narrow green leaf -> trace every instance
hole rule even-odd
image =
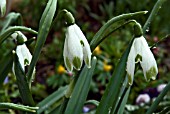
[[[9,71],[12,69],[13,59],[12,53],[10,53],[8,54],[1,59],[0,62],[0,67],[1,65],[0,72],[0,87],[2,87],[2,85]]]
[[[21,97],[22,100],[24,105],[34,106],[34,101],[32,97],[31,91],[30,91],[26,76],[22,69],[22,68],[19,62],[18,57],[15,52],[14,54],[14,69],[17,81],[18,88],[20,93]]]
[[[159,11],[163,4],[166,0],[157,0],[156,4],[155,4],[153,9],[152,10],[152,11],[144,25],[143,30],[143,34],[145,34],[148,29],[149,31],[149,26],[153,20],[157,15],[158,11]]]
[[[111,107],[115,107],[116,105],[117,100],[119,97],[120,92],[121,88],[121,83],[122,85],[125,78],[126,72],[126,64],[129,53],[133,40],[132,40],[124,53],[115,69],[113,74],[107,86],[103,96],[97,109],[96,114],[108,114],[110,110],[111,112]]]
[[[117,112],[120,107],[122,101],[125,95],[127,90],[128,80],[127,73],[124,81],[122,85],[121,84],[121,89],[119,95],[119,97],[116,101],[116,106],[114,103],[111,110],[111,113],[114,113],[116,111]]]
[[[50,29],[51,24],[56,10],[57,0],[49,0],[44,12],[41,18],[40,24],[39,27],[38,35],[37,40],[35,47],[35,48],[32,60],[29,68],[28,71],[27,75],[29,83],[31,83],[32,79],[32,73],[35,66],[37,62],[42,48],[45,42]]]
[[[164,97],[168,92],[170,89],[170,81],[163,90],[152,104],[151,106],[146,113],[147,114],[152,114],[157,108],[157,107],[161,101],[162,101]]]
[[[42,28],[43,25],[46,20],[47,15],[49,12],[49,10],[52,4],[53,0],[48,0],[48,2],[44,11],[40,20],[39,25],[39,29]]]
[[[10,26],[10,25],[15,23],[15,25],[20,26],[21,26],[23,22],[22,21],[22,17],[20,13],[10,12],[12,13],[10,13],[5,17],[5,21],[3,23],[3,27],[1,31],[2,32]]]
[[[35,111],[39,108],[37,107],[33,107],[21,105],[12,103],[0,103],[0,109],[10,109],[19,110],[27,112],[37,112]]]
[[[99,101],[95,100],[89,100],[85,103],[88,104],[93,104],[97,106],[99,105]]]
[[[118,105],[117,110],[118,108],[118,112],[116,111],[117,114],[123,114],[125,106],[127,102],[130,91],[131,87],[129,87],[126,91],[124,96],[123,94],[123,97],[121,101],[120,100],[120,105]],[[111,113],[114,114],[115,114],[115,112]]]
[[[0,34],[0,46],[3,42],[4,41],[12,34],[16,31],[22,31],[29,32],[35,34],[37,34],[37,32],[33,30],[30,28],[29,28],[22,26],[13,26],[15,27],[10,27],[4,31]]]
[[[90,85],[93,73],[96,65],[96,61],[97,61],[96,57],[93,57],[92,62],[92,67],[90,69],[85,66],[80,74],[77,82],[75,86],[71,97],[67,105],[65,112],[65,114],[80,114],[82,112],[83,106],[88,94],[90,87]]]
[[[59,110],[59,112],[57,113],[62,114],[63,114],[65,110],[69,100],[72,94],[76,83],[79,77],[79,75],[73,77],[72,78],[65,93],[65,96],[63,98],[63,102],[60,107]]]
[[[60,114],[59,111],[60,107],[57,107],[50,112],[48,113],[51,114]]]
[[[67,86],[63,87],[60,88],[56,91],[50,95],[42,101],[36,105],[39,107],[39,108],[37,112],[39,114],[41,113],[50,107],[57,101],[62,98],[65,94],[65,92],[67,88]]]
[[[142,11],[138,12],[125,14],[120,15],[115,17],[111,19],[105,24],[104,24],[100,29],[95,35],[90,43],[91,50],[94,50],[97,45],[102,42],[104,37],[106,34],[105,34],[108,29],[109,31],[109,28],[113,25],[111,24],[116,24],[114,23],[124,20],[128,21],[126,20],[128,19],[132,19],[137,16],[143,15],[147,13],[147,11]],[[116,26],[115,28],[117,28]]]

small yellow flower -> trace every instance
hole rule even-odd
[[[112,69],[112,65],[108,65],[107,63],[104,63],[103,70],[104,68],[104,71],[108,72]]]
[[[57,72],[58,74],[62,74],[66,72],[65,68],[61,65],[59,65],[57,69]]]
[[[94,53],[97,53],[95,54],[100,55],[102,52],[99,46],[97,46],[94,51]]]

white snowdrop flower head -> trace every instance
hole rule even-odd
[[[160,84],[159,86],[158,84],[157,91],[160,92],[165,88],[167,84]]]
[[[75,24],[68,26],[67,28],[65,41],[64,46],[63,57],[64,55],[64,62],[66,67],[69,72],[72,72],[73,68],[73,67],[78,70],[80,70],[80,69],[82,65],[83,60],[84,58],[85,63],[88,67],[89,69],[91,66],[91,53],[92,55],[91,50],[89,44],[86,38],[80,28]]]
[[[158,72],[157,64],[155,59],[147,43],[145,38],[142,36],[135,38],[133,42],[128,56],[127,65],[127,70],[126,68],[127,72],[130,86],[131,84],[132,86],[134,76],[135,64],[139,62],[140,62],[140,64],[143,70],[144,76],[147,81],[151,79],[156,79],[156,76]]]
[[[10,36],[15,39],[19,45],[17,45],[16,50],[17,51],[15,51],[18,57],[19,61],[20,64],[23,71],[25,72],[25,66],[26,66],[30,65],[32,58],[32,56],[29,50],[24,42],[28,41],[27,40],[26,36],[22,33],[19,31],[17,31]],[[13,64],[13,68],[12,68],[15,75],[14,69],[14,66]],[[35,67],[34,69],[34,74],[35,72]],[[18,41],[19,40],[21,41]],[[19,42],[21,43],[18,43]]]
[[[0,3],[0,15],[3,16],[5,15],[6,9],[6,0],[1,0]]]
[[[136,102],[137,104],[142,105],[143,105],[150,102],[150,96],[147,94],[141,94],[137,97]]]
[[[16,49],[16,53],[18,57],[20,63],[23,70],[24,72],[25,70],[25,66],[26,66],[30,65],[31,59],[32,61],[32,56],[30,52],[26,46],[25,44],[21,44],[23,45],[18,45]]]

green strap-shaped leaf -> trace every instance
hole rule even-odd
[[[45,42],[50,29],[51,24],[56,10],[57,0],[49,0],[44,12],[41,18],[39,28],[37,40],[37,43],[36,43],[34,52],[32,60],[29,68],[28,71],[27,75],[29,83],[31,83],[32,77],[32,73],[35,66],[37,62],[42,48]]]
[[[4,41],[10,36],[10,35],[16,31],[22,31],[29,32],[35,34],[37,34],[37,32],[33,30],[30,28],[29,28],[22,26],[13,26],[15,27],[10,27],[4,31],[0,34],[0,46],[3,42]]]
[[[12,53],[10,53],[8,54],[0,60],[0,88],[1,88],[4,81],[9,71],[12,69],[13,59]]]
[[[25,73],[23,71],[18,59],[18,55],[17,57],[16,53],[14,53],[14,69],[17,81],[17,83],[20,94],[22,100],[24,105],[34,106],[34,101],[32,97],[31,91],[30,91],[27,79]]]
[[[88,104],[95,104],[93,105],[97,106],[99,105],[99,101],[95,100],[89,100],[85,103]]]
[[[12,103],[0,103],[0,109],[10,109],[19,110],[27,112],[37,112],[35,111],[39,108],[37,107],[33,107],[21,105]]]
[[[4,20],[3,25],[4,25],[1,31],[2,32],[10,26],[10,25],[15,23],[16,24],[14,25],[21,26],[23,22],[22,21],[22,17],[20,13],[10,12],[12,13],[9,13],[5,18],[5,22]]]
[[[119,62],[116,68],[115,69],[113,74],[107,86],[103,96],[97,109],[96,114],[108,114],[111,110],[112,105],[113,107],[116,106],[117,99],[118,99],[120,94],[121,86],[122,85],[125,78],[126,72],[126,64],[129,53],[133,40],[131,42],[124,53]]]
[[[37,106],[39,107],[38,111],[36,112],[39,114],[41,113],[50,107],[57,101],[62,98],[65,94],[65,92],[67,88],[67,86],[63,87],[60,88],[56,91],[50,95],[42,101],[40,103],[39,102]]]
[[[94,50],[96,46],[100,44],[103,40],[104,37],[108,35],[105,34],[107,30],[109,30],[111,26],[117,22],[119,22],[123,20],[132,19],[134,19],[134,17],[143,15],[147,13],[147,11],[141,11],[139,12],[124,14],[117,16],[111,19],[100,28],[100,29],[95,35],[90,43],[91,50]],[[123,21],[122,23],[124,23]],[[115,28],[117,28],[116,26]]]
[[[78,80],[75,86],[72,94],[70,99],[68,103],[64,114],[80,114],[82,112],[83,106],[88,94],[90,88],[90,84],[94,70],[96,65],[96,61],[97,61],[96,57],[93,57],[92,62],[92,67],[90,69],[85,66],[82,71],[80,75],[79,76]]]
[[[166,0],[157,0],[156,4],[154,6],[154,8],[153,8],[151,13],[148,18],[143,27],[143,33],[144,35],[149,28],[149,26],[153,20],[157,15],[158,11],[159,11],[163,4]]]
[[[124,94],[122,99],[121,97],[122,100],[120,101],[120,105],[118,105],[117,110],[118,108],[118,112],[116,111],[117,112],[112,112],[112,114],[116,114],[115,113],[119,114],[123,114],[125,106],[127,102],[130,91],[131,87],[127,88],[127,90],[125,92],[125,96]]]

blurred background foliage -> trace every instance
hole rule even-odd
[[[76,20],[76,22],[81,28],[88,40],[90,42],[96,31],[106,22],[113,17],[125,13],[148,10],[148,14],[142,17],[137,17],[136,20],[143,26],[149,15],[153,7],[157,0],[144,0],[140,1],[134,0],[82,0],[81,2],[78,0],[58,0],[58,4],[57,11],[64,9],[66,9],[72,12]],[[46,43],[42,50],[41,57],[40,55],[39,61],[36,67],[36,79],[33,83],[33,87],[32,91],[35,101],[39,102],[55,90],[62,86],[66,85],[70,81],[70,77],[74,74],[67,73],[64,67],[62,51],[63,51],[63,43],[65,38],[64,34],[65,28],[65,24],[62,19],[58,18],[52,29],[48,36]],[[93,55],[97,56],[98,60],[97,67],[95,71],[91,85],[91,90],[88,96],[88,99],[93,99],[100,100],[101,96],[102,95],[114,69],[122,53],[125,49],[130,40],[133,36],[133,31],[131,26],[126,26],[112,34],[103,42],[95,49]],[[170,39],[167,38],[161,42],[154,48],[152,50],[154,54],[158,64],[159,69],[159,73],[156,81],[146,82],[141,71],[142,70],[136,71],[134,83],[127,103],[132,105],[132,109],[127,107],[127,113],[132,112],[143,112],[147,109],[147,105],[151,104],[152,101],[141,108],[141,106],[136,105],[136,99],[139,94],[146,93],[152,98],[157,97],[158,93],[156,88],[160,84],[166,84],[170,79],[170,56],[169,52],[170,46]],[[47,0],[8,0],[7,16],[9,12],[19,12],[22,16],[23,21],[23,25],[30,27],[37,30],[40,18],[47,2]],[[151,46],[158,41],[163,37],[170,33],[170,19],[168,7],[169,7],[170,1],[166,0],[168,1],[163,5],[158,14],[147,30],[146,37],[150,46]],[[21,102],[15,79],[12,73],[8,73],[8,78],[5,79],[3,86],[0,87],[0,102],[4,102],[7,101],[15,103]],[[2,57],[15,48],[16,44],[13,40],[9,39],[0,47],[0,56]],[[2,27],[5,23],[5,18],[0,18],[0,26]],[[34,45],[35,41],[34,41],[29,48],[33,52]],[[33,37],[29,34],[25,34],[29,39]],[[165,101],[169,100],[168,95]],[[17,25],[14,22],[13,25]]]

